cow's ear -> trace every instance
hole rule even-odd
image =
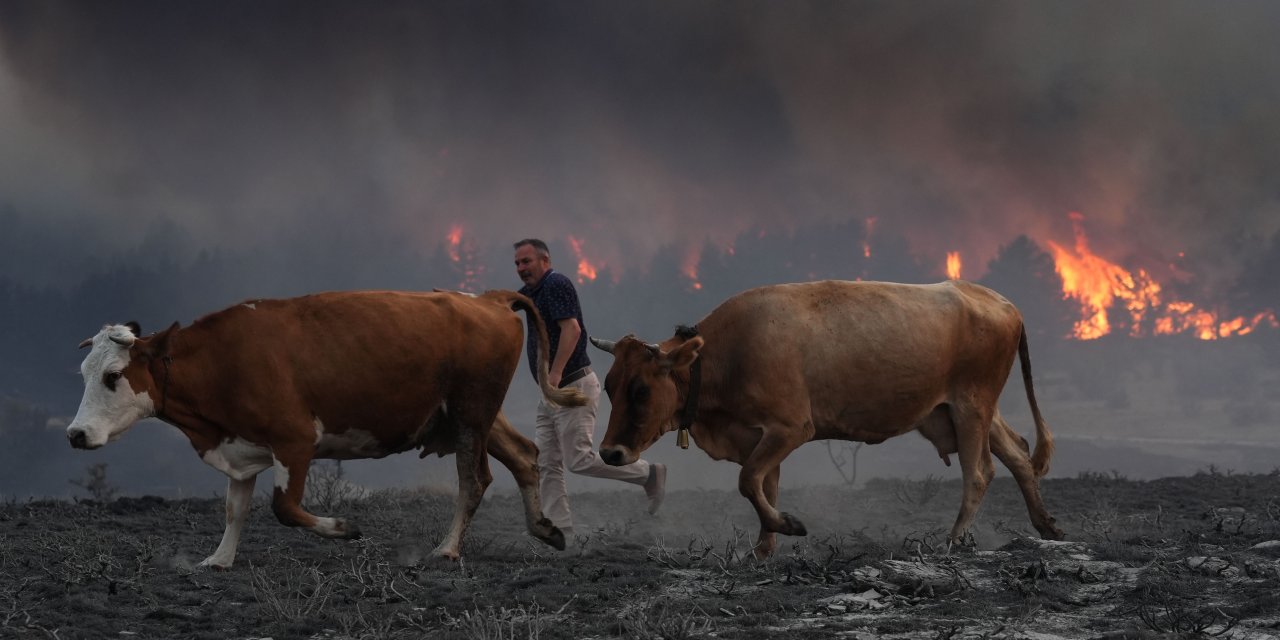
[[[142,337],[142,333],[141,328],[138,322],[132,320],[125,323],[124,324],[125,327],[129,328],[135,337]]]
[[[148,355],[155,358],[162,358],[169,355],[171,343],[173,336],[181,326],[176,320],[170,327],[154,335],[148,340],[147,349]]]
[[[667,370],[686,369],[695,361],[704,343],[703,337],[695,336],[664,355],[660,362],[660,366]]]

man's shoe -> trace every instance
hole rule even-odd
[[[659,463],[652,463],[650,466],[650,472],[649,477],[644,486],[646,494],[648,498],[648,513],[652,514],[656,514],[660,507],[664,499],[665,495],[666,465]]]

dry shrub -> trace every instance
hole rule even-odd
[[[513,640],[520,639],[537,640],[545,629],[548,621],[540,606],[535,603],[529,605],[519,604],[511,608],[502,608],[487,607],[483,610],[478,606],[473,609],[463,611],[460,615],[455,617],[447,614],[444,621],[445,626],[455,628],[468,640]]]
[[[309,565],[292,558],[287,558],[283,567],[258,567],[250,563],[249,569],[254,597],[271,616],[283,621],[294,622],[314,617],[324,610],[334,592],[336,576],[327,576],[315,565]]]
[[[118,493],[118,488],[107,480],[107,471],[108,465],[104,463],[95,463],[86,467],[86,474],[84,478],[70,480],[71,484],[80,487],[88,492],[91,499],[99,503],[106,503],[112,501]]]
[[[348,481],[340,461],[325,462],[314,461],[308,470],[304,503],[307,508],[327,513],[332,513],[369,497],[370,491]]]
[[[680,640],[707,636],[715,629],[710,616],[696,605],[685,611],[675,611],[665,599],[660,599],[650,603],[647,607],[637,607],[621,614],[619,622],[619,632],[622,637],[643,639],[662,638],[666,640]]]

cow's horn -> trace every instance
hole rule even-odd
[[[589,339],[592,344],[599,349],[611,354],[613,353],[617,342],[606,340],[598,339],[594,337],[590,337]]]
[[[127,338],[114,335],[108,337],[114,342],[123,346],[128,347],[132,345],[135,339],[131,336]]]
[[[652,355],[656,356],[660,355],[661,351],[660,346],[655,343],[645,343],[646,348],[650,351]]]
[[[87,338],[80,343],[79,342],[78,348],[84,348],[92,345],[94,338],[90,337],[91,338]]]

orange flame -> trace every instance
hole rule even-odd
[[[462,279],[457,288],[462,291],[476,291],[479,287],[479,281],[484,271],[483,266],[477,266],[476,251],[473,243],[464,238],[464,231],[461,225],[456,223],[451,226],[447,235],[447,250],[450,261],[461,271]]]
[[[462,239],[463,229],[461,225],[457,224],[452,224],[447,236],[449,257],[451,261],[457,263],[461,261],[460,248]]]
[[[865,228],[864,239],[862,245],[864,258],[870,259],[871,255],[871,241],[878,218],[874,217],[867,217],[864,222],[864,230]]]
[[[582,249],[582,240],[571,235],[568,238],[571,248],[578,260],[577,272],[578,276],[578,284],[584,284],[588,281],[594,281],[597,277],[597,267],[590,262],[584,255]]]
[[[946,267],[947,277],[952,280],[957,280],[961,278],[961,272],[962,264],[959,252],[948,252],[946,256]]]
[[[1266,325],[1272,328],[1280,328],[1280,321],[1272,311],[1263,311],[1250,318],[1241,316],[1222,321],[1215,312],[1195,308],[1193,304],[1185,302],[1172,302],[1167,307],[1169,315],[1157,319],[1154,332],[1159,335],[1169,335],[1187,332],[1202,340],[1210,340],[1250,334],[1261,326]]]
[[[1064,298],[1074,299],[1080,306],[1081,316],[1074,324],[1071,337],[1083,340],[1095,339],[1110,333],[1112,329],[1108,312],[1119,302],[1130,318],[1129,334],[1136,337],[1143,335],[1147,318],[1151,317],[1150,334],[1169,335],[1189,333],[1202,340],[1208,340],[1249,334],[1264,324],[1280,329],[1280,321],[1270,309],[1249,318],[1222,319],[1217,312],[1200,308],[1190,302],[1178,300],[1162,304],[1162,286],[1141,268],[1134,273],[1093,253],[1090,249],[1083,227],[1084,216],[1074,212],[1070,214],[1075,237],[1074,250],[1069,250],[1051,241],[1047,243],[1053,255],[1056,270],[1062,279]]]
[[[682,273],[691,281],[691,288],[694,290],[700,290],[702,286],[698,279],[698,269],[701,258],[701,248],[694,247],[686,256],[686,258],[681,268]]]

